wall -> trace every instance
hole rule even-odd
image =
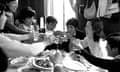
[[[106,35],[111,34],[109,33],[120,32],[120,13],[116,13],[118,14],[115,14],[111,17],[113,18],[108,19],[104,19],[104,31]]]
[[[19,1],[18,14],[20,10],[20,9],[24,7],[31,6],[34,10],[35,8],[37,15],[36,13],[36,17],[39,17],[44,16],[44,0],[19,0]]]

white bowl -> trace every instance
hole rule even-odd
[[[64,67],[74,71],[86,71],[87,69],[83,64],[77,61],[75,61],[68,57],[66,57],[65,59],[64,57],[63,64]]]
[[[53,70],[53,63],[51,62],[49,62],[51,66],[51,67],[46,68],[48,67],[43,67],[36,64],[36,61],[39,60],[50,60],[47,58],[34,58],[33,63],[32,61],[33,66],[34,66],[40,69],[45,70]]]

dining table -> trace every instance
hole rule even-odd
[[[67,71],[66,72],[108,72],[107,70],[100,68],[90,64],[90,66],[89,67],[84,67],[82,64],[77,64],[78,62],[72,60],[70,58],[66,58],[68,56],[68,54],[66,54],[66,57],[64,58],[64,60],[63,60],[63,67],[64,67],[64,69],[67,69]],[[6,72],[18,72],[18,70],[21,66],[13,66],[10,63],[7,70],[6,70]],[[41,34],[41,36],[39,37],[39,39],[36,41],[36,40],[34,41],[32,38],[31,40],[27,40],[27,41],[22,41],[25,42],[25,43],[28,42],[28,43],[36,43],[36,42],[42,42],[44,37],[44,34]],[[75,67],[78,67],[78,70]],[[82,69],[82,70],[79,70],[79,69]],[[66,59],[68,59],[67,61]],[[74,69],[76,69],[75,71]],[[73,63],[76,63],[76,64]],[[70,56],[69,57],[70,57]],[[86,62],[87,62],[87,61]],[[77,64],[77,65],[76,64]],[[24,66],[24,65],[23,66]],[[75,67],[74,66],[75,66]],[[83,69],[82,69],[83,68]]]
[[[63,59],[63,68],[65,71],[66,72],[108,72],[108,70],[97,67],[89,63],[88,61],[84,60],[84,64],[80,62],[72,60],[68,55]],[[23,67],[25,67],[25,65],[19,66],[14,66],[9,64],[8,68],[6,72],[18,72],[18,68],[19,69]],[[42,72],[43,72],[43,71],[42,70]]]
[[[99,68],[95,70],[94,67],[93,68],[92,67],[90,71],[90,69],[87,71],[75,71],[78,72],[109,72],[106,70],[102,70],[104,69]],[[5,72],[17,72],[17,69],[19,68],[14,68],[8,67],[7,71]],[[76,72],[71,70],[72,71],[70,71],[69,69],[69,72]]]

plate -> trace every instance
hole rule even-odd
[[[53,63],[47,58],[35,58],[33,61],[33,66],[35,66],[37,68],[44,70],[48,70],[48,71],[53,69]]]
[[[87,70],[86,66],[85,66],[81,63],[77,61],[75,61],[69,58],[65,58],[63,61],[63,65],[64,67],[74,71],[86,71]]]

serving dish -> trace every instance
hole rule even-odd
[[[34,58],[34,60],[32,62],[33,66],[40,69],[40,70],[51,71],[53,70],[53,64],[48,57],[44,57],[42,58]]]

